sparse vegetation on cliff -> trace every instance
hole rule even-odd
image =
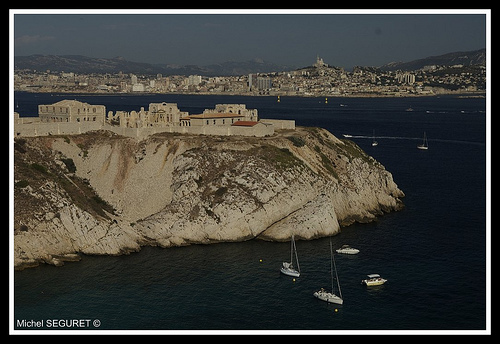
[[[40,261],[51,262],[51,256],[77,253],[96,254],[121,254],[136,250],[142,245],[177,246],[199,243],[246,240],[256,238],[267,240],[288,240],[292,233],[298,239],[309,239],[336,234],[342,225],[358,221],[366,222],[387,211],[399,210],[402,206],[400,198],[404,196],[393,181],[390,173],[352,142],[338,139],[326,130],[319,128],[298,128],[292,134],[285,131],[269,138],[208,136],[159,134],[140,141],[102,131],[73,136],[55,136],[15,139],[14,204],[15,258],[17,267],[30,266]]]

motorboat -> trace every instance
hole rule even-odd
[[[361,283],[366,285],[367,286],[375,286],[384,284],[387,280],[383,278],[378,274],[371,274],[367,275],[368,278],[361,281]]]
[[[355,248],[353,248],[348,245],[343,245],[342,247],[336,250],[337,253],[346,254],[355,254],[359,253],[359,250]]]

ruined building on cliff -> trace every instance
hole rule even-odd
[[[69,135],[82,133],[94,130],[109,130],[124,136],[143,138],[156,133],[164,132],[229,136],[234,135],[264,137],[273,135],[275,129],[295,129],[295,120],[285,120],[259,119],[257,109],[247,109],[245,104],[217,104],[214,109],[205,109],[203,113],[190,115],[186,112],[180,111],[176,103],[150,103],[147,111],[142,106],[139,111],[109,111],[106,116],[106,110],[104,105],[92,105],[74,100],[63,100],[54,104],[38,106],[39,117],[21,117],[15,112],[14,122],[15,136]]]
[[[102,124],[105,122],[106,110],[104,105],[92,105],[74,100],[63,100],[50,105],[39,105],[38,108],[39,118],[41,122],[68,122],[72,123],[87,122],[96,122]]]

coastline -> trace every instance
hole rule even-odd
[[[41,93],[50,94],[75,94],[99,96],[108,96],[112,95],[121,96],[137,96],[160,95],[192,95],[215,96],[237,96],[260,97],[292,97],[315,98],[402,98],[425,97],[454,96],[458,96],[462,98],[486,98],[486,90],[476,91],[444,91],[429,93],[409,93],[405,92],[399,93],[360,93],[330,94],[326,93],[310,94],[292,94],[276,92],[266,94],[262,94],[246,92],[162,92],[115,92],[101,91],[103,92],[76,90],[60,90],[56,91],[39,89],[35,90],[23,89],[25,90],[14,89],[14,92]]]

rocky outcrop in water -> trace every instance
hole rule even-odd
[[[14,264],[19,269],[43,262],[56,265],[79,258],[74,254],[118,255],[140,250],[141,245],[156,245],[164,247],[249,240],[255,238],[265,240],[288,241],[293,233],[295,238],[305,240],[337,234],[341,227],[356,222],[369,222],[386,212],[402,209],[403,193],[394,182],[391,174],[379,163],[365,153],[352,141],[338,139],[326,130],[318,128],[299,128],[267,138],[226,137],[159,134],[140,141],[103,131],[73,136],[55,136],[15,139],[14,200]]]

